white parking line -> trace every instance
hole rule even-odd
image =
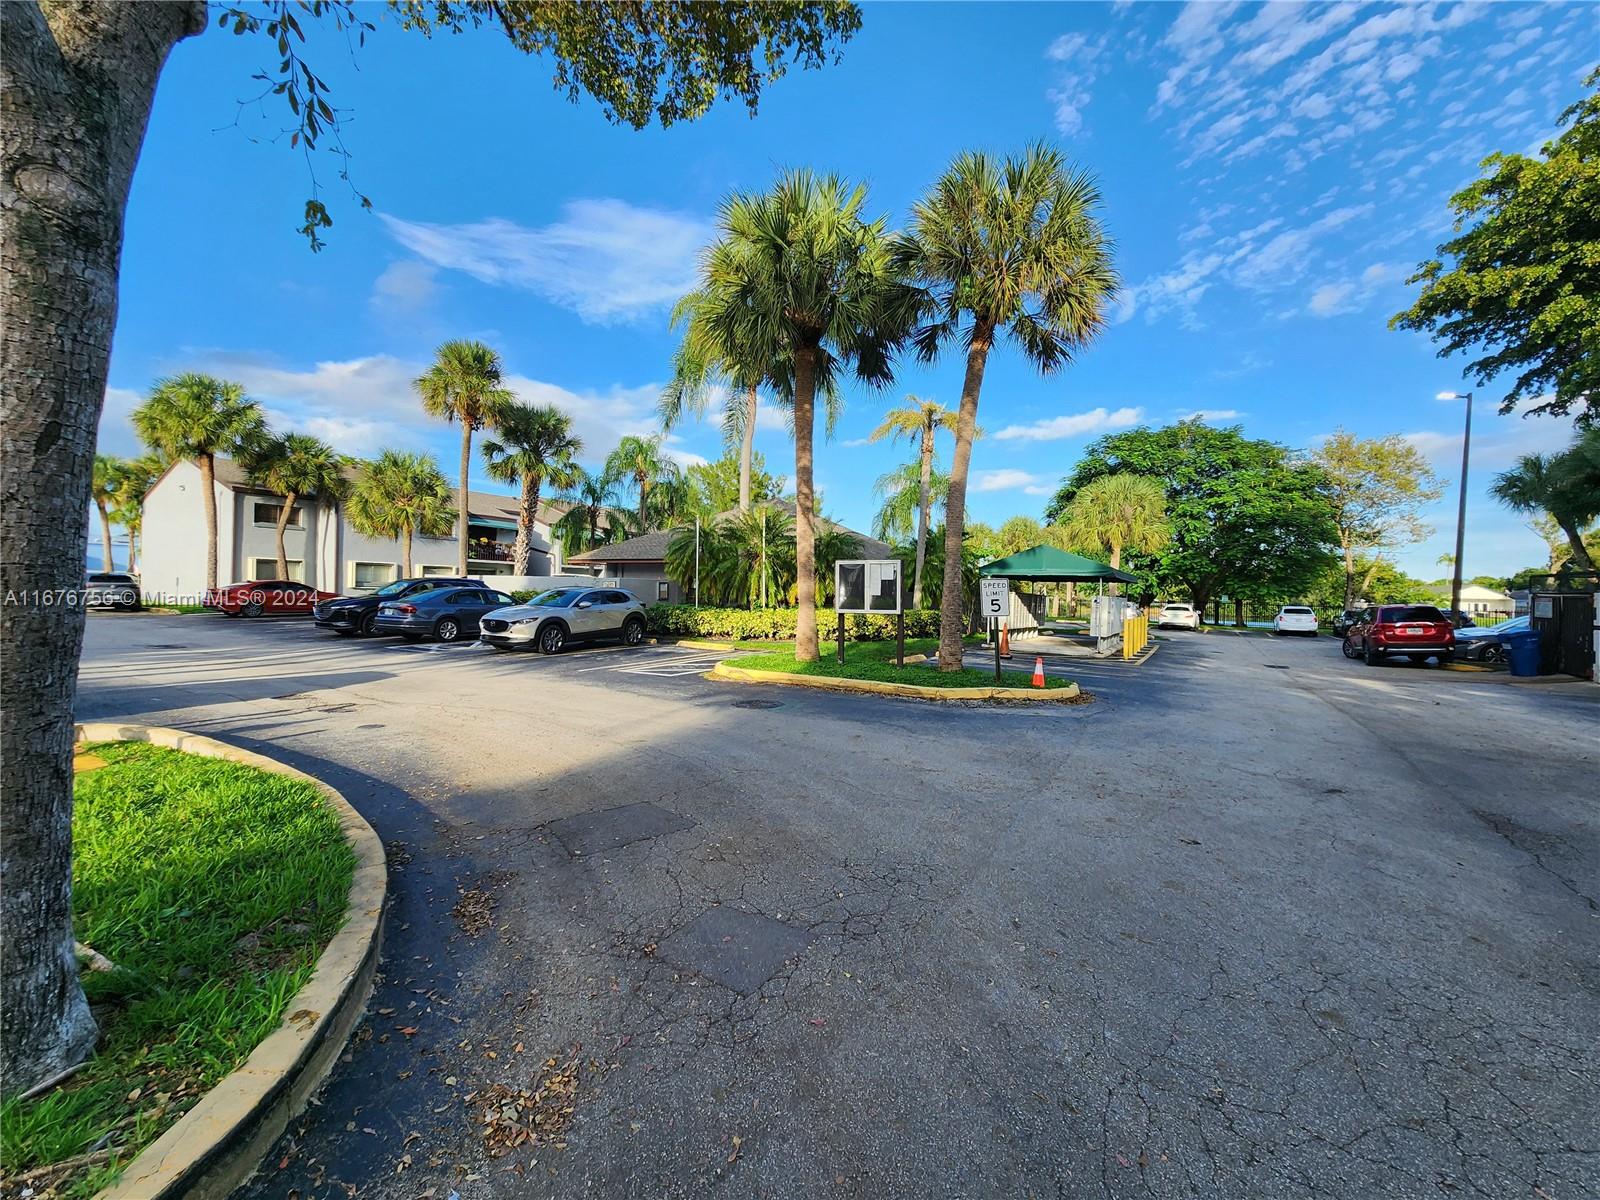
[[[632,661],[622,664],[609,664],[581,669],[578,673],[604,671],[660,677],[676,677],[702,673],[729,655],[728,651],[718,651],[710,653],[652,655],[645,661]]]

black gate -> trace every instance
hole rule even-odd
[[[1565,674],[1592,679],[1595,666],[1596,598],[1593,593],[1558,592],[1535,592],[1530,597],[1531,628],[1540,634],[1540,670],[1542,674]]]

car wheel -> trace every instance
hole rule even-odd
[[[1498,644],[1494,644],[1485,648],[1480,656],[1481,661],[1488,663],[1496,663],[1502,661],[1504,657],[1504,650],[1502,646]]]
[[[377,636],[378,632],[376,624],[376,613],[372,612],[367,614],[360,620],[359,631],[362,636],[369,637]]]
[[[1356,646],[1352,638],[1346,637],[1342,643],[1342,651],[1345,657],[1349,659],[1355,659],[1361,657],[1361,652]]]
[[[552,624],[540,630],[538,637],[538,647],[543,654],[558,654],[564,647],[566,639],[566,632],[560,625]]]
[[[624,624],[622,631],[622,644],[629,646],[637,646],[643,641],[645,632],[645,622],[638,618],[630,618]]]
[[[1379,665],[1382,661],[1384,656],[1382,652],[1377,650],[1369,641],[1364,648],[1364,657],[1365,663],[1369,666],[1374,666]]]
[[[442,642],[451,643],[459,640],[461,636],[461,630],[457,621],[450,618],[443,618],[437,624],[434,632],[437,639]]]
[[[242,615],[249,617],[259,617],[263,612],[263,606],[261,602],[257,601],[251,601],[243,606],[241,610]]]

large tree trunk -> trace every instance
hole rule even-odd
[[[463,421],[459,471],[458,498],[458,576],[466,576],[468,571],[469,509],[469,489],[468,482],[470,463],[472,428],[469,422]],[[410,569],[408,564],[405,574],[409,576]]]
[[[292,514],[292,509],[297,497],[296,492],[290,491],[284,499],[276,526],[276,542],[278,577],[283,580],[288,580],[290,576],[287,564],[285,544],[285,531]]]
[[[411,577],[412,572],[412,530],[407,527],[402,530],[401,541],[402,558],[401,571],[401,578]]]
[[[797,661],[815,661],[819,658],[814,555],[813,482],[814,402],[816,379],[816,349],[804,346],[795,351],[794,429],[796,480],[796,574],[797,608],[795,657]]]
[[[531,576],[532,533],[537,511],[542,481],[538,474],[525,474],[522,479],[519,507],[518,527],[513,554],[514,573],[520,576]]]
[[[1581,571],[1593,571],[1593,563],[1578,527],[1570,522],[1558,522],[1567,539],[1571,552],[1570,562]]]
[[[1355,570],[1353,546],[1352,541],[1347,537],[1341,538],[1344,564],[1345,578],[1345,584],[1343,610],[1348,611],[1353,607],[1355,596]]]
[[[916,544],[913,601],[913,609],[921,609],[923,605],[923,583],[926,552],[926,546],[931,504],[931,469],[934,445],[934,431],[932,426],[925,423],[921,443],[919,514]]]
[[[32,2],[6,4],[0,98],[0,304],[5,311],[0,356],[0,574],[25,603],[0,607],[0,1034],[0,1095],[14,1095],[82,1060],[98,1035],[81,990],[72,943],[71,846],[73,707],[83,628],[82,607],[35,600],[82,584],[92,463],[115,320],[124,208],[159,71],[173,43],[204,28],[204,4],[59,3],[45,14]]]
[[[96,504],[98,509],[101,525],[103,557],[103,570],[109,572],[115,570],[113,554],[111,525],[108,509],[104,502],[97,499]]]
[[[988,353],[992,345],[993,325],[979,320],[973,329],[959,409],[955,445],[946,504],[945,556],[938,657],[938,670],[945,672],[960,670],[962,664],[963,546],[965,497],[972,444],[975,435],[977,407]]]
[[[1115,570],[1121,570],[1122,546],[1117,541],[1112,541],[1110,547],[1110,558],[1109,565]],[[1113,582],[1110,587],[1110,594],[1119,596],[1121,586],[1120,582]]]
[[[205,522],[207,551],[206,586],[209,591],[217,588],[219,571],[218,560],[218,518],[215,489],[214,455],[204,453],[196,461],[202,480],[202,504]]]
[[[748,512],[752,504],[753,446],[758,410],[758,394],[755,386],[751,386],[747,391],[745,416],[740,459],[739,506],[741,512]]]

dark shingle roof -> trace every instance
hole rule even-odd
[[[567,561],[575,563],[652,562],[663,562],[668,545],[675,530],[652,530],[640,536],[615,543],[599,546],[577,555],[569,556]],[[884,559],[893,557],[892,548],[880,541],[823,518],[819,523],[832,528],[836,528],[859,539],[862,544],[861,556],[870,559]],[[793,517],[796,511],[794,502],[780,500],[771,502],[776,507]],[[718,521],[738,514],[737,508],[717,515],[713,520]]]

